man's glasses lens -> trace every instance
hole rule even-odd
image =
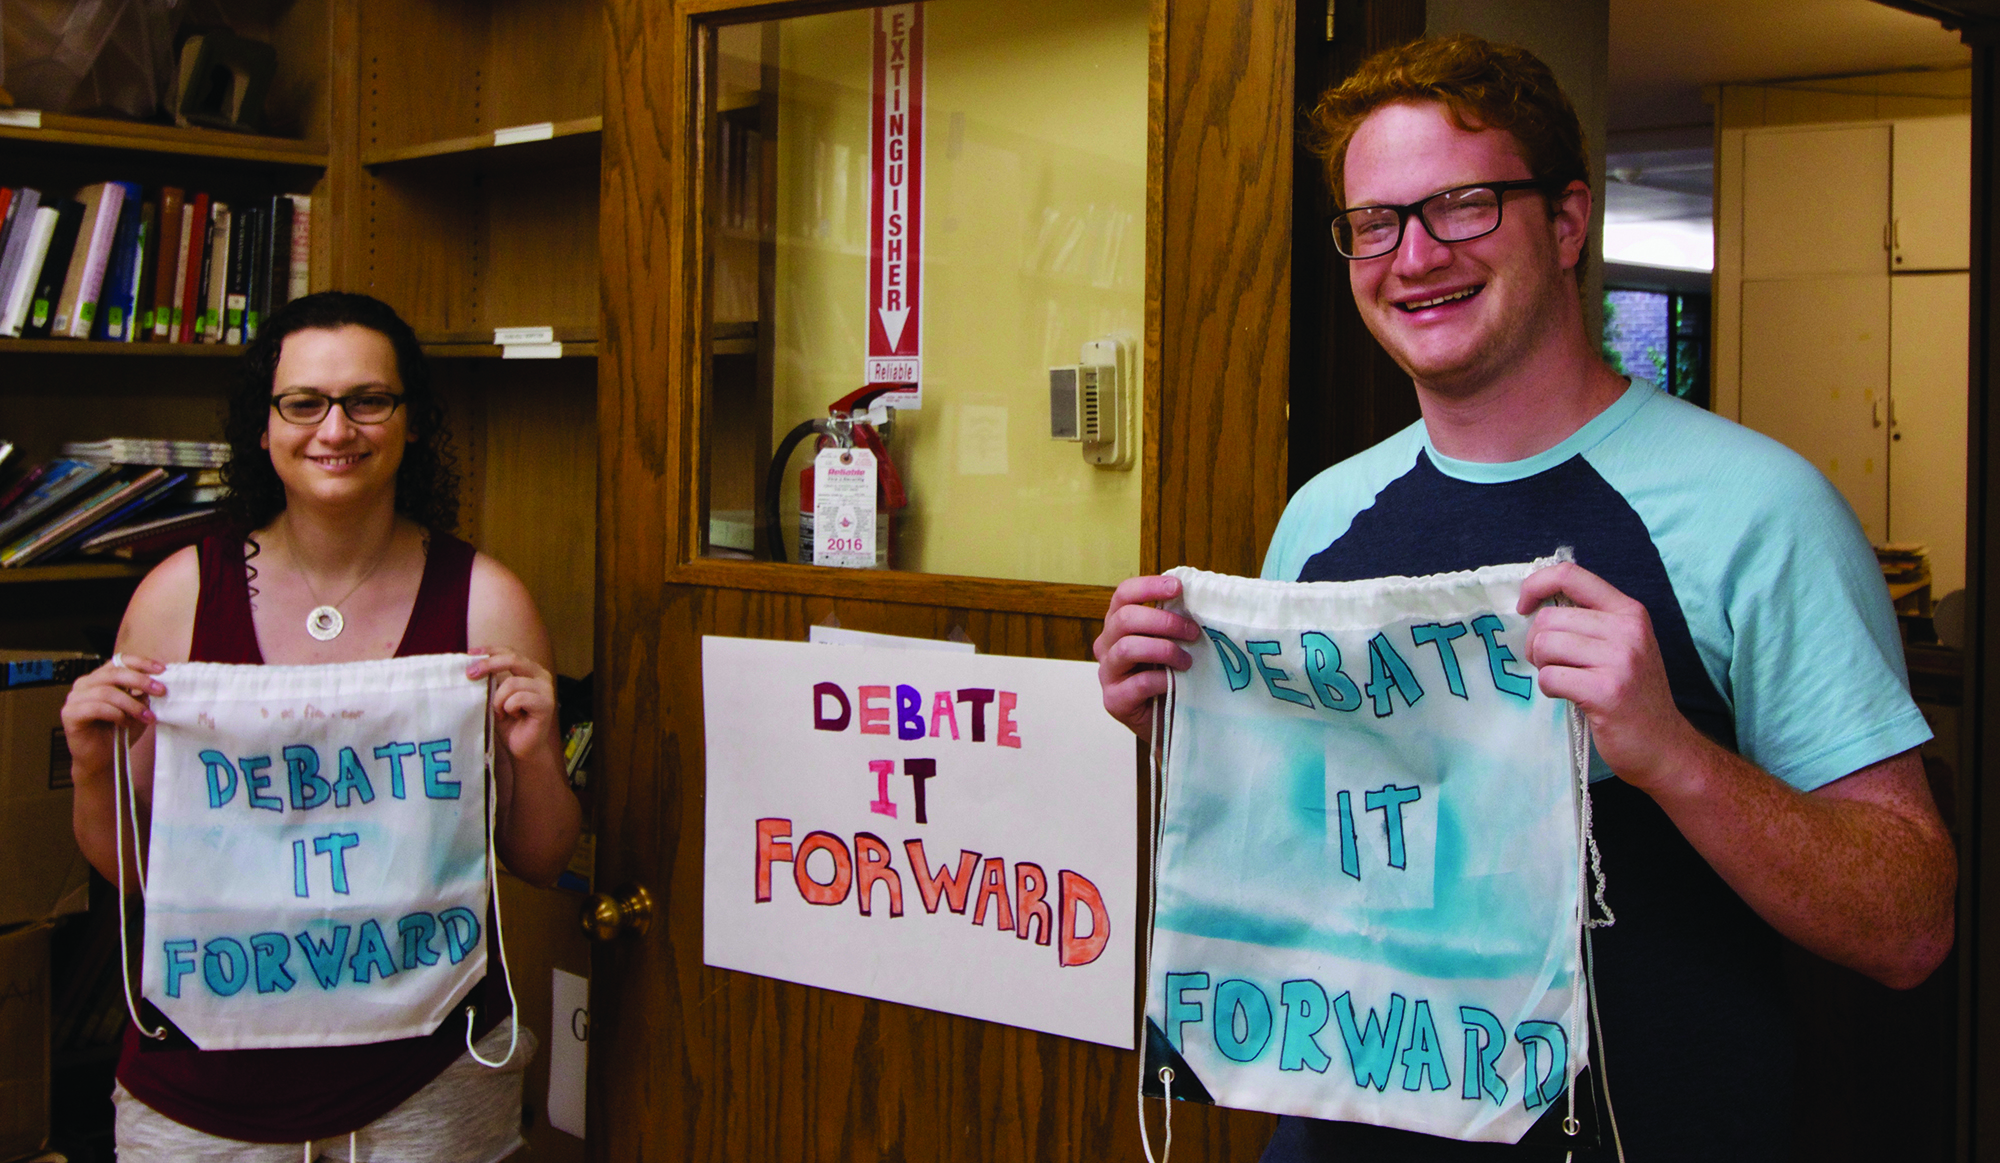
[[[336,398],[309,392],[282,394],[274,399],[273,405],[283,420],[300,425],[316,424],[322,421],[332,406],[341,406],[350,421],[362,424],[386,421],[401,403],[402,396],[391,393],[360,393]]]
[[[1441,242],[1462,242],[1481,237],[1497,229],[1501,220],[1501,194],[1512,189],[1535,188],[1539,183],[1528,181],[1462,187],[1444,191],[1407,206],[1367,206],[1339,212],[1332,221],[1332,232],[1338,251],[1349,259],[1365,259],[1387,254],[1399,247],[1409,216],[1417,215],[1433,238]]]

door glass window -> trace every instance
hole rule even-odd
[[[1079,583],[1112,583],[1139,570],[1149,39],[1146,0],[1078,0],[1060,5],[960,0],[809,15],[714,29],[704,158],[710,318],[704,399],[703,550],[706,556]]]

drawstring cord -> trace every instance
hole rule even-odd
[[[350,1132],[348,1136],[349,1156],[349,1163],[358,1163],[357,1146],[357,1140],[358,1132]],[[303,1163],[314,1163],[313,1149],[314,1143],[309,1140],[304,1143]]]
[[[1157,907],[1157,869],[1163,814],[1165,756],[1170,746],[1178,674],[1169,668],[1167,693],[1153,700],[1149,763],[1148,806],[1148,907],[1141,935],[1148,993],[1152,986],[1153,923]],[[1163,1065],[1157,1070],[1163,1089],[1163,1147],[1159,1163],[1167,1163],[1171,1153],[1171,1084],[1176,1074],[1171,1067]],[[1138,1101],[1139,1125],[1143,1148],[1149,1163],[1153,1160],[1144,1107],[1144,1081],[1146,1033],[1142,1025]]]
[[[114,802],[113,807],[115,856],[118,869],[118,905],[121,958],[121,980],[128,1012],[136,1029],[147,1038],[156,1040],[165,1039],[167,1032],[164,1024],[156,1030],[149,1030],[139,1016],[132,991],[126,899],[124,840],[126,823],[125,814],[129,812],[133,841],[133,870],[143,899],[147,891],[143,858],[140,854],[139,821],[136,804],[136,789],[132,786],[129,752],[130,742],[128,725],[122,718],[114,729]],[[120,808],[121,794],[125,802],[125,811]]]
[[[485,729],[484,762],[487,817],[487,879],[490,899],[492,903],[495,937],[501,972],[507,983],[509,1002],[509,1041],[507,1054],[497,1061],[489,1061],[480,1055],[473,1043],[475,1006],[466,1006],[466,1047],[468,1055],[485,1067],[495,1069],[505,1066],[513,1057],[518,1041],[519,1023],[513,976],[508,972],[500,896],[495,872],[498,863],[495,841],[497,818],[497,789],[494,771],[495,712],[492,703],[492,676],[487,675],[488,690]]]

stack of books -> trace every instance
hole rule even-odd
[[[226,527],[217,507],[223,491],[219,470],[229,457],[226,443],[116,438],[64,446],[63,456],[34,466],[0,493],[0,569],[50,563],[75,555],[106,555],[127,560],[151,560]]]
[[[149,191],[134,182],[105,181],[57,198],[31,187],[0,187],[0,337],[96,340],[116,342],[247,343],[270,311],[307,292],[312,207],[309,196],[284,194],[229,202],[170,186]]]

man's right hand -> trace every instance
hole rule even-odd
[[[1193,658],[1180,644],[1198,641],[1201,630],[1191,619],[1148,605],[1179,596],[1179,581],[1167,576],[1141,576],[1124,580],[1114,591],[1101,634],[1092,648],[1099,665],[1099,678],[1105,710],[1140,737],[1150,738],[1152,723],[1152,700],[1166,693],[1169,679],[1163,667],[1186,670]]]

